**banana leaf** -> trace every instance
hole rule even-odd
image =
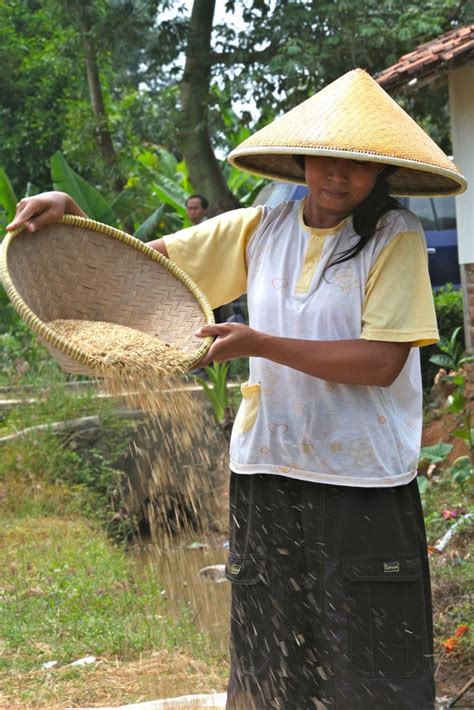
[[[178,162],[172,153],[161,147],[158,147],[159,162],[160,168],[160,172],[167,176],[168,178],[172,179],[176,179],[176,175]]]
[[[164,206],[160,205],[136,230],[134,234],[135,237],[145,242],[149,240],[156,235],[158,225],[163,216]]]
[[[171,180],[162,174],[159,175],[159,183],[155,181],[152,185],[153,192],[159,200],[169,205],[184,219],[186,218],[186,211],[184,203],[186,198],[186,194],[184,190],[180,188]]]
[[[51,171],[54,188],[63,191],[70,195],[90,218],[100,222],[115,226],[117,221],[111,207],[98,191],[70,167],[62,154],[57,152],[51,157]]]

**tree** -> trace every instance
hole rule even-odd
[[[215,212],[236,206],[222,175],[223,164],[216,156],[225,155],[250,130],[254,130],[306,98],[354,66],[362,66],[372,74],[395,62],[403,53],[457,25],[471,21],[468,0],[367,0],[363,4],[345,0],[231,0],[218,4],[222,19],[215,21],[215,0],[195,0],[191,3],[162,0],[14,0],[0,4],[0,48],[2,105],[0,109],[0,164],[7,170],[18,194],[23,194],[29,178],[39,190],[48,186],[50,156],[59,149],[79,173],[110,196],[134,170],[135,155],[154,144],[162,145],[179,160],[185,156],[193,189],[207,194]],[[408,111],[449,151],[449,131],[444,111],[445,89],[420,92],[401,98]]]
[[[215,0],[194,0],[186,49],[186,61],[180,85],[181,107],[179,143],[188,167],[191,182],[208,198],[211,207],[210,214],[217,214],[239,206],[239,202],[232,194],[228,188],[212,147],[208,119],[208,106],[210,98],[211,56],[210,41],[215,4]]]
[[[364,3],[355,3],[350,0],[280,0],[275,3],[268,0],[226,0],[226,21],[211,28],[215,0],[194,0],[187,34],[183,33],[183,18],[181,14],[157,27],[156,42],[164,49],[161,55],[150,53],[150,69],[158,86],[165,81],[163,66],[169,79],[178,75],[177,59],[183,51],[187,60],[180,80],[181,113],[177,143],[189,165],[191,180],[198,189],[208,193],[217,211],[228,204],[228,195],[216,172],[216,163],[212,156],[211,142],[226,149],[233,147],[225,140],[226,127],[221,124],[222,109],[239,101],[251,100],[260,112],[256,127],[273,119],[275,115],[294,106],[352,68],[361,66],[373,74],[396,61],[403,53],[469,19],[467,0],[429,0],[415,3],[404,0],[368,0]],[[403,99],[408,110],[449,150],[449,138],[443,105],[445,98],[443,91],[436,91],[424,96],[416,95]],[[241,30],[232,21],[232,15],[241,9],[245,25]],[[165,60],[161,68],[156,63],[157,55]],[[166,42],[165,35],[172,36],[172,44]],[[215,104],[215,95],[219,95],[219,105]],[[241,117],[248,122],[248,114]]]

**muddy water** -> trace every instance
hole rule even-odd
[[[230,585],[228,581],[217,582],[200,576],[199,571],[208,566],[225,564],[228,552],[223,542],[203,547],[197,547],[196,538],[190,538],[175,543],[163,551],[156,543],[150,542],[143,543],[133,551],[142,563],[150,566],[155,572],[157,581],[164,590],[164,595],[168,602],[170,617],[177,619],[184,605],[190,609],[198,629],[205,632],[209,637],[212,647],[221,652],[227,652],[229,639]]]

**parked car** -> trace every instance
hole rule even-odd
[[[456,287],[460,287],[460,269],[458,260],[456,222],[455,209],[455,198],[451,196],[439,198],[400,198],[399,201],[419,217],[425,230],[429,259],[429,268],[432,285],[436,290],[447,283],[451,283]],[[254,205],[264,204],[270,206],[274,206],[284,201],[302,199],[307,193],[307,186],[275,181],[264,186],[255,199]]]

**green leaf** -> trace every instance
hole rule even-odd
[[[420,451],[420,461],[426,460],[432,463],[438,463],[444,460],[451,451],[453,449],[453,445],[444,443],[440,443],[433,446],[422,447]]]
[[[441,354],[436,354],[430,357],[429,361],[442,367],[446,369],[452,369],[452,359],[449,355]]]
[[[227,382],[229,363],[213,363],[205,368],[208,381],[199,376],[194,376],[195,380],[202,386],[208,399],[212,405],[215,417],[220,422],[224,420],[226,410],[229,404],[228,397]]]
[[[158,225],[163,215],[164,207],[162,204],[135,230],[134,236],[139,239],[146,242],[154,236],[156,236]]]
[[[136,197],[132,189],[124,189],[116,196],[110,204],[110,208],[113,213],[119,217],[122,217],[126,218],[130,213],[131,209],[133,206],[133,202]]]
[[[11,221],[15,215],[17,201],[18,201],[10,181],[4,169],[0,167],[0,205],[6,213],[9,221]]]
[[[420,495],[423,495],[426,491],[429,485],[429,483],[428,479],[424,476],[418,476],[417,479],[418,486]]]
[[[457,429],[452,432],[452,436],[468,441],[469,441],[471,437],[469,431],[465,429]]]
[[[168,151],[162,147],[158,147],[160,171],[161,172],[171,179],[175,179],[178,165],[177,161],[173,154]]]
[[[164,176],[160,176],[160,184],[156,183],[153,183],[152,187],[156,197],[166,204],[170,205],[184,220],[187,216],[184,204],[185,198],[185,193],[180,191],[177,185],[171,181],[170,181]]]
[[[51,168],[52,178],[55,189],[63,191],[70,195],[90,218],[100,222],[115,226],[116,220],[111,208],[107,202],[98,191],[71,168],[61,153],[57,152],[51,157]]]
[[[448,399],[449,403],[449,412],[456,413],[461,412],[465,409],[466,401],[463,392],[458,390],[451,395]]]

